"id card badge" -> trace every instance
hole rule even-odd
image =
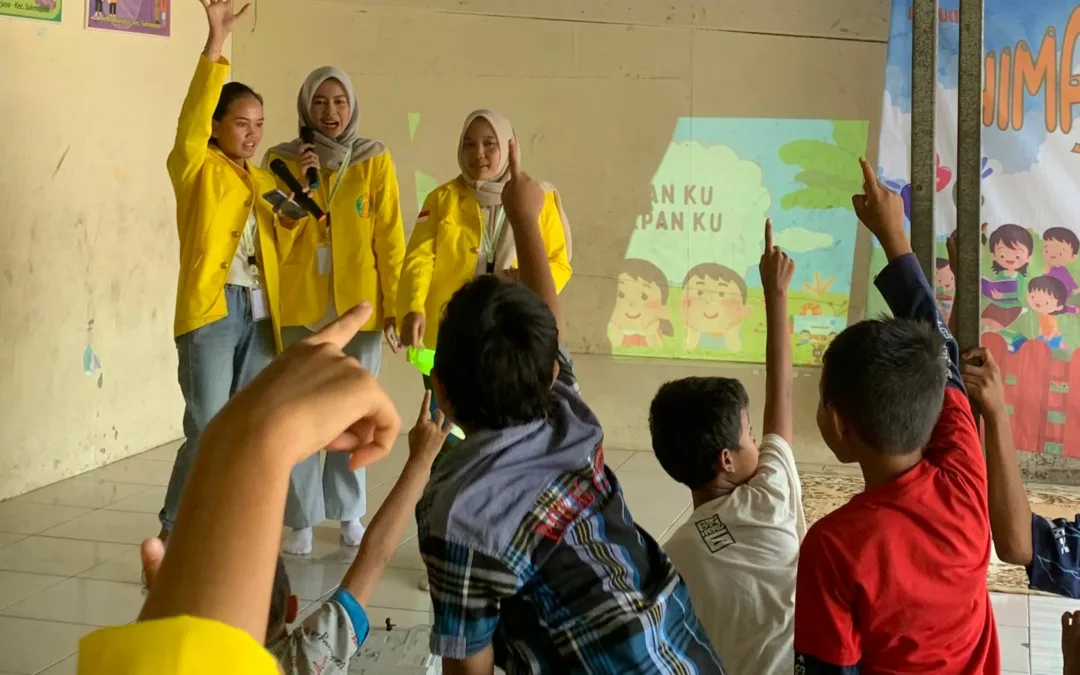
[[[250,287],[248,288],[252,320],[256,322],[266,319],[269,316],[267,299],[265,290],[260,287]]]
[[[327,276],[331,274],[332,268],[332,256],[331,247],[326,244],[320,244],[317,250],[317,270],[319,276]]]

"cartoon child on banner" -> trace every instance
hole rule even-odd
[[[1055,276],[1045,275],[1034,278],[1029,282],[1027,297],[1029,307],[1039,315],[1039,330],[1038,339],[1044,342],[1053,349],[1065,349],[1064,339],[1057,321],[1057,317],[1068,312],[1077,313],[1077,308],[1066,305],[1070,293],[1065,284]]]
[[[1057,279],[1062,283],[1065,289],[1067,298],[1071,298],[1078,288],[1077,284],[1067,266],[1075,262],[1080,252],[1080,238],[1069,229],[1062,227],[1053,227],[1047,229],[1043,234],[1044,243],[1043,248],[1044,274]]]
[[[955,275],[947,259],[938,257],[936,261],[935,284],[936,297],[940,311],[944,319],[948,321],[951,314],[954,299],[955,287]]]
[[[989,237],[989,247],[992,258],[993,278],[982,280],[982,293],[992,301],[982,313],[982,323],[987,330],[997,332],[1007,329],[1023,312],[1022,299],[1025,294],[1024,285],[1029,273],[1028,268],[1034,249],[1032,233],[1018,224],[1005,224],[997,228]]]
[[[646,347],[654,349],[662,348],[664,338],[674,335],[667,304],[669,292],[667,279],[663,272],[650,262],[640,259],[626,259],[618,278],[618,292],[614,310],[608,324],[607,335],[613,349],[620,347]]]
[[[684,345],[685,351],[710,350],[737,352],[742,349],[741,334],[742,322],[752,314],[747,304],[747,286],[741,276],[732,269],[716,263],[702,263],[692,268],[686,275],[683,285],[680,309],[686,331]]]

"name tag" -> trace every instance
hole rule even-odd
[[[317,252],[317,270],[319,276],[327,276],[331,274],[332,268],[332,254],[330,245],[319,245]]]
[[[268,303],[265,289],[258,287],[251,287],[248,289],[252,320],[256,322],[266,319],[269,315],[268,308]]]

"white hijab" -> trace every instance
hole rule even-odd
[[[482,109],[469,113],[464,122],[458,144],[458,160],[463,182],[471,188],[485,216],[485,226],[491,227],[502,215],[502,191],[509,178],[509,142],[516,137],[512,124],[505,116],[493,110]],[[463,158],[464,140],[470,125],[477,119],[485,119],[494,130],[500,151],[500,163],[492,180],[480,180],[471,175]],[[516,251],[512,228],[503,227],[496,246],[495,269],[500,270],[512,268],[516,261]],[[553,193],[564,231],[568,259],[572,258],[572,244],[570,224],[557,189],[551,183],[540,183],[546,193]],[[519,155],[521,151],[519,143],[518,149]]]

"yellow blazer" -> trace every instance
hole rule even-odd
[[[362,330],[381,330],[385,318],[394,316],[401,266],[405,253],[405,244],[396,171],[390,154],[386,152],[346,168],[328,209],[327,202],[331,188],[338,180],[338,171],[321,171],[320,186],[312,196],[329,215],[330,226],[307,216],[292,230],[278,229],[278,252],[282,262],[280,286],[282,326],[298,326],[314,324],[326,314],[329,298],[329,285],[318,269],[318,248],[328,243],[331,248],[335,308],[339,314],[364,301],[372,302],[375,312]],[[297,162],[288,160],[270,151],[264,163],[280,158],[285,161],[293,175],[303,182]],[[289,189],[281,184],[281,189],[288,194]]]
[[[177,221],[180,249],[180,265],[174,325],[174,335],[179,336],[228,316],[224,287],[250,212],[254,207],[257,223],[257,259],[268,301],[277,349],[281,349],[278,262],[275,230],[276,218],[272,208],[260,195],[276,188],[274,176],[247,161],[243,168],[226,157],[219,149],[211,145],[212,116],[229,71],[229,62],[222,58],[214,64],[202,56],[199,61],[180,114],[174,146],[167,159],[167,168],[177,202]]]
[[[436,349],[438,328],[444,307],[457,290],[475,277],[482,235],[482,219],[481,208],[471,190],[459,177],[435,189],[426,199],[409,242],[403,265],[398,300],[398,319],[411,312],[421,312],[426,316],[425,347]],[[567,254],[564,230],[553,193],[548,193],[541,214],[540,223],[541,235],[548,253],[556,289],[559,293],[571,277],[572,271]]]

